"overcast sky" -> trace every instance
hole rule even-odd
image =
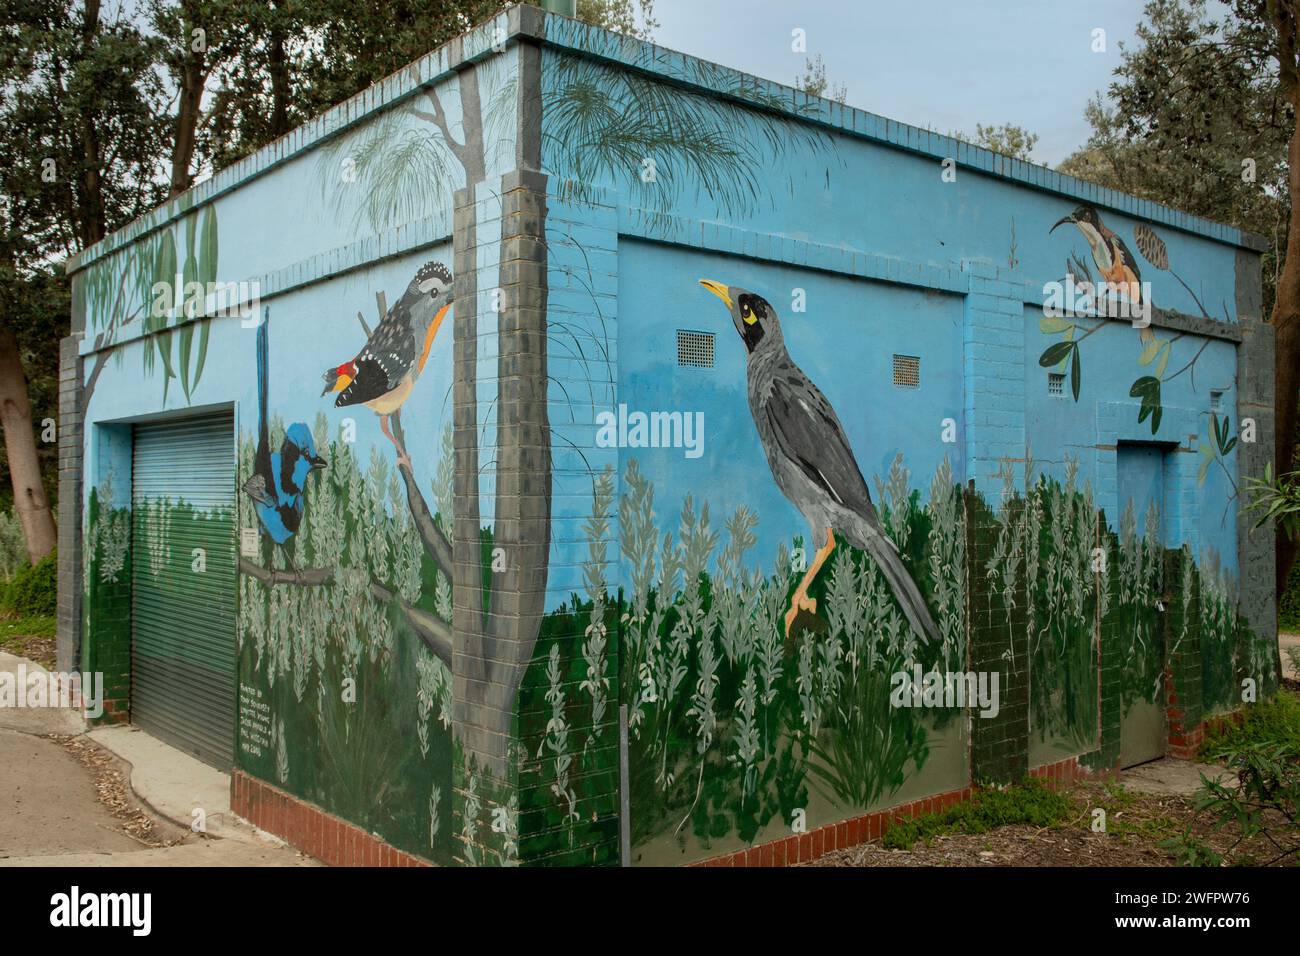
[[[661,24],[655,38],[661,45],[790,85],[802,72],[807,55],[791,52],[791,31],[798,26],[807,32],[808,55],[822,54],[830,81],[846,84],[849,104],[894,119],[946,133],[959,130],[973,134],[976,124],[1014,123],[1040,135],[1033,160],[1053,166],[1085,141],[1090,131],[1082,113],[1090,97],[1107,87],[1119,59],[1119,41],[1132,46],[1144,2],[1137,0],[869,0],[655,0],[655,15]],[[1092,52],[1093,29],[1105,29],[1106,52]]]

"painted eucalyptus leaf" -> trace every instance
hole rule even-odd
[[[1039,362],[1040,366],[1048,368],[1058,365],[1067,358],[1077,345],[1072,342],[1061,342],[1053,345],[1046,349],[1040,357]]]
[[[218,225],[215,205],[209,205],[203,210],[198,255],[199,280],[206,285],[215,281],[218,273]]]

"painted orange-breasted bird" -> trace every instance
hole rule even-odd
[[[429,262],[421,267],[397,303],[389,309],[356,358],[323,372],[325,386],[322,394],[339,393],[334,406],[343,407],[360,404],[379,414],[382,432],[398,449],[398,462],[410,469],[410,460],[405,450],[389,429],[389,417],[398,411],[408,398],[427,361],[432,343],[447,312],[453,303],[452,274],[443,263]]]
[[[1140,273],[1136,259],[1120,236],[1106,226],[1095,209],[1091,206],[1081,205],[1073,212],[1057,221],[1048,233],[1067,223],[1074,224],[1083,235],[1090,248],[1093,260],[1100,274],[1102,281],[1111,285],[1136,308],[1142,306],[1142,290]],[[1148,326],[1141,329],[1140,338],[1145,342],[1154,335],[1154,330]]]

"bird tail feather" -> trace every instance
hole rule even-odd
[[[882,535],[871,535],[866,542],[868,551],[884,575],[913,630],[924,640],[937,644],[941,639],[936,625],[917,586],[905,567],[891,541]]]

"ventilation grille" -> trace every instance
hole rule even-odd
[[[713,333],[683,330],[677,330],[677,358],[679,366],[705,368],[712,368],[714,364],[714,351],[715,337]]]
[[[1052,372],[1048,372],[1048,394],[1054,396],[1064,396],[1064,389],[1065,377],[1064,373]]]
[[[893,375],[893,384],[898,387],[917,388],[920,384],[920,357],[894,354],[892,359]]]
[[[1210,406],[1212,411],[1217,412],[1221,411],[1223,392],[1221,391],[1212,391],[1210,393]]]

